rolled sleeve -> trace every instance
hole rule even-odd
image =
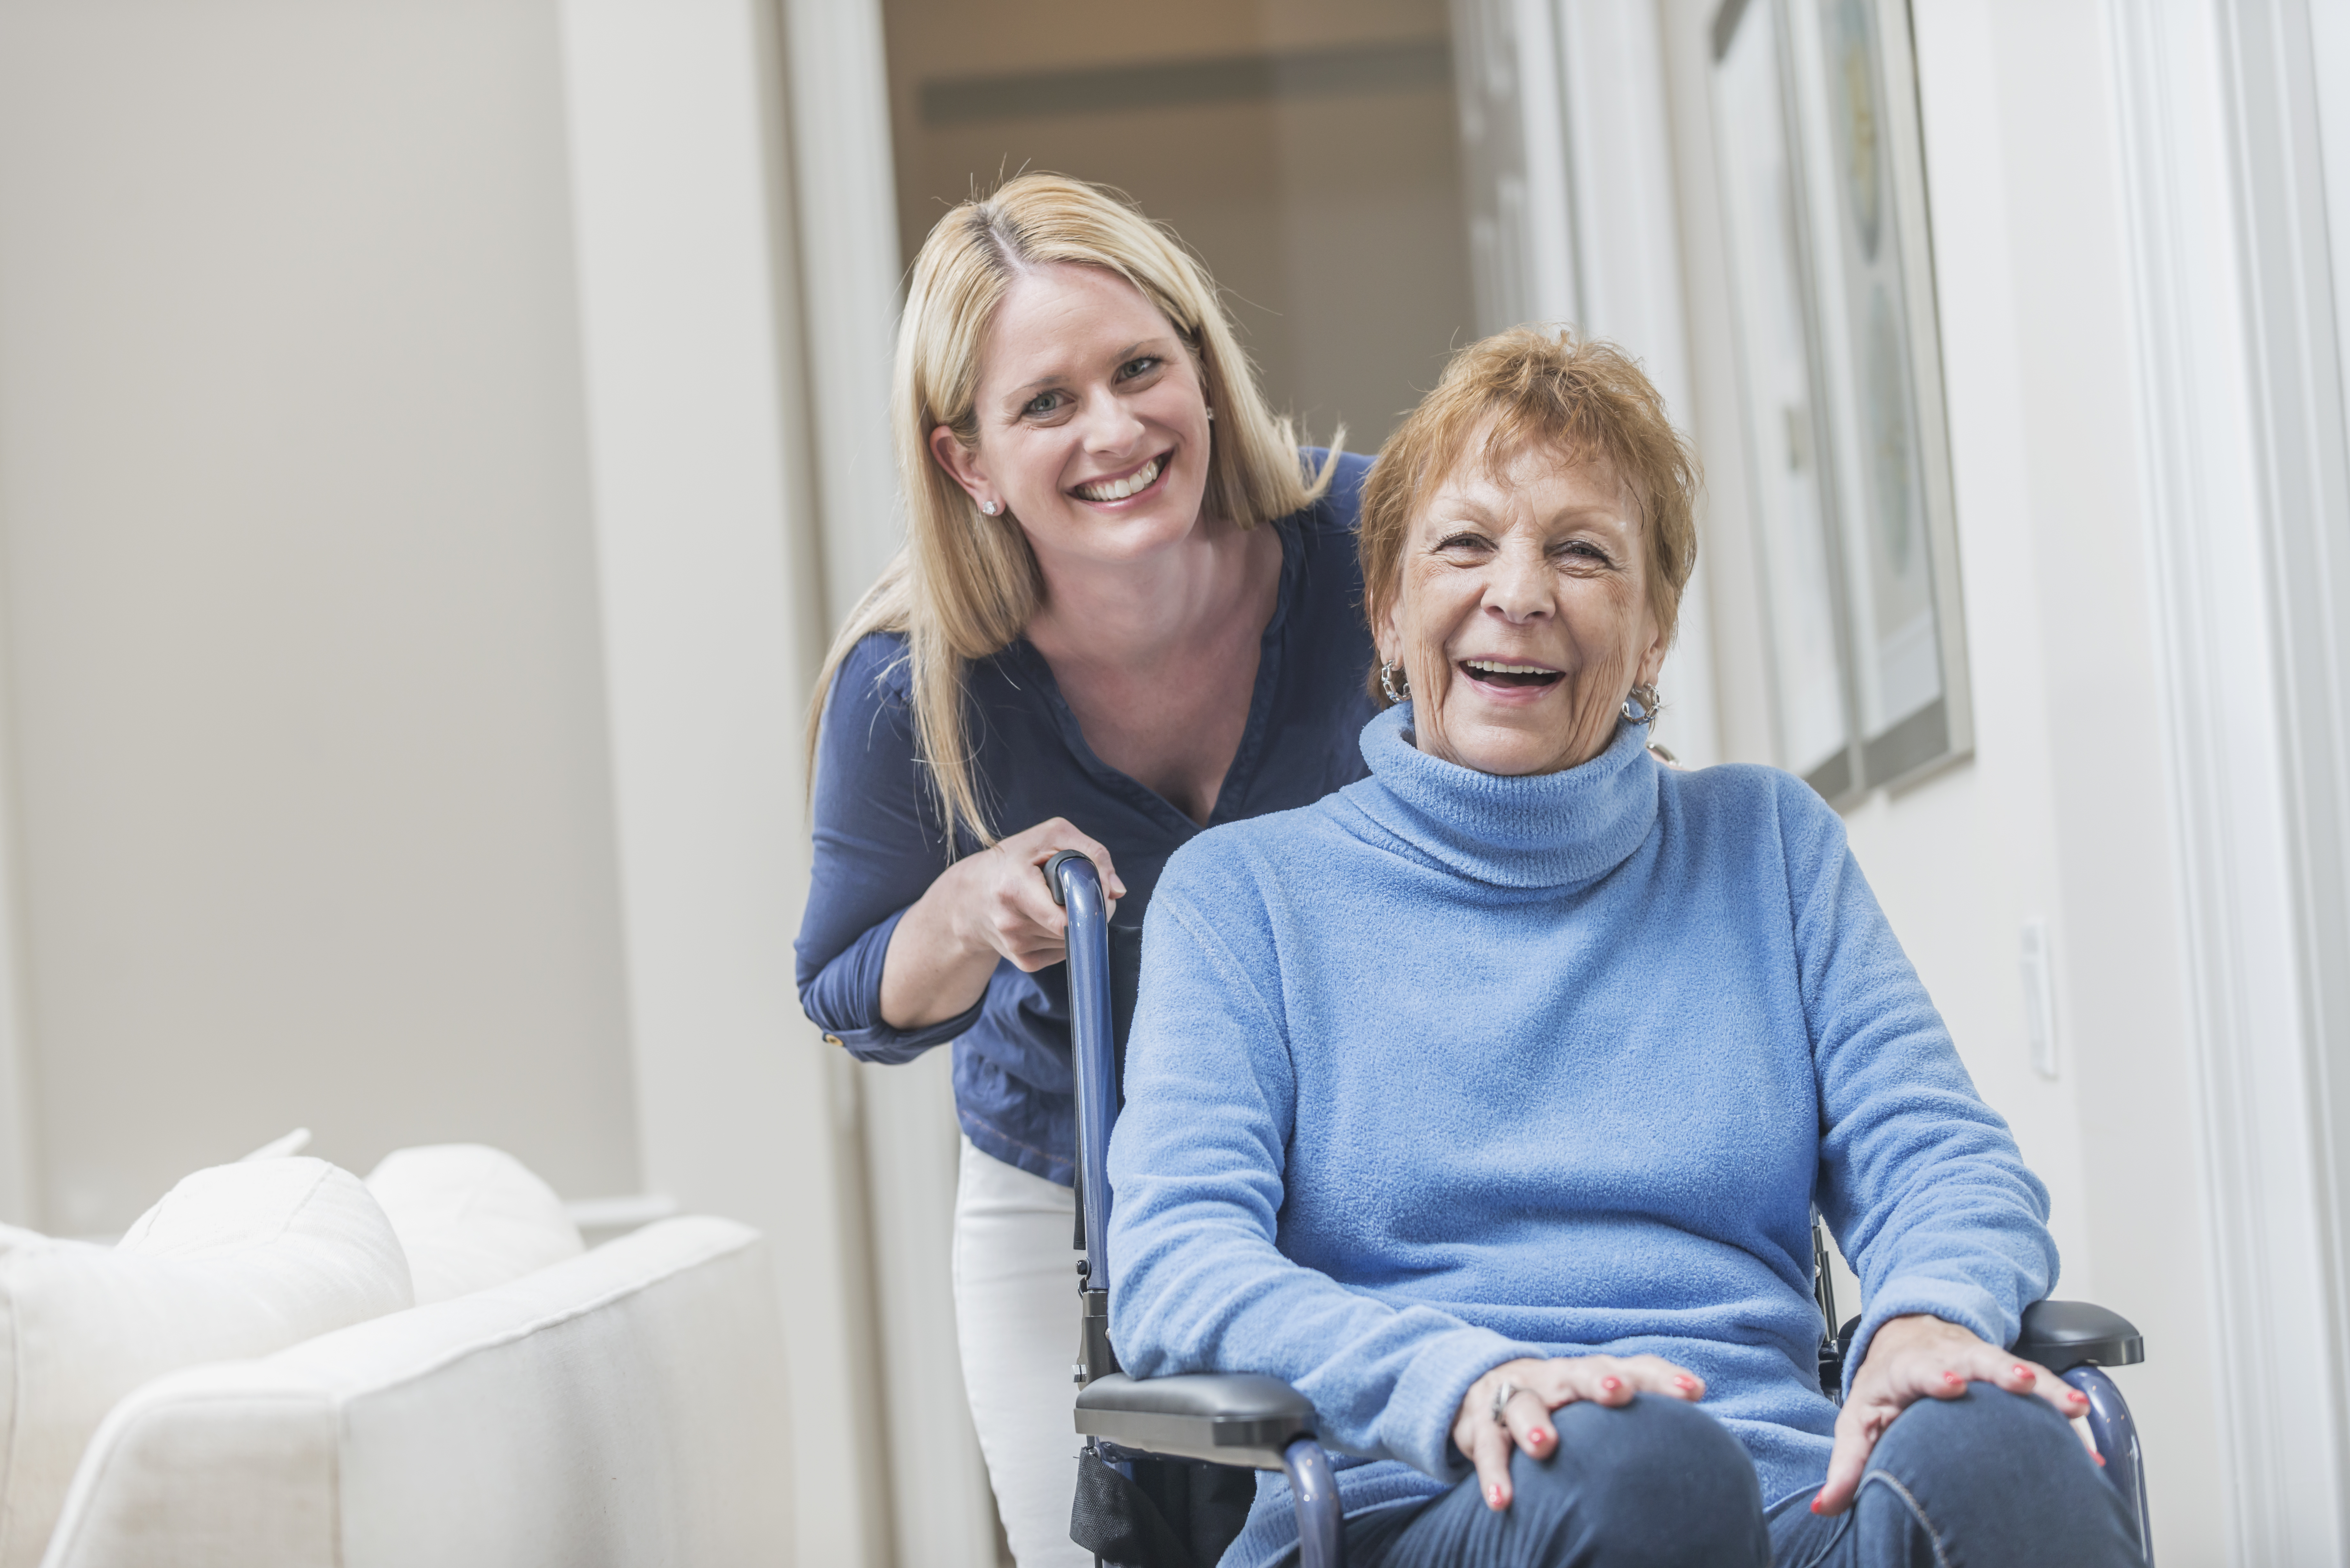
[[[951,846],[919,761],[905,681],[902,639],[877,633],[858,644],[837,668],[827,699],[815,763],[811,887],[795,950],[799,997],[807,1017],[862,1060],[899,1064],[966,1031],[981,1013],[977,1004],[953,1018],[914,1029],[894,1029],[880,1014],[881,981],[890,941],[903,916],[951,862]]]
[[[908,910],[901,909],[859,935],[828,964],[803,981],[799,991],[804,1012],[833,1040],[861,1060],[896,1065],[910,1060],[925,1050],[960,1036],[977,1020],[984,1005],[984,996],[962,1013],[944,1021],[910,1029],[894,1028],[881,1017],[879,993],[888,949],[895,929]]]

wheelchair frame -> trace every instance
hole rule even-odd
[[[1067,961],[1076,1088],[1082,1258],[1076,1266],[1083,1304],[1075,1423],[1089,1451],[1108,1464],[1163,1457],[1283,1472],[1290,1481],[1300,1531],[1300,1568],[1344,1568],[1343,1521],[1335,1479],[1311,1404],[1280,1378],[1251,1374],[1192,1374],[1135,1381],[1119,1368],[1108,1334],[1108,1301],[1112,1280],[1107,1238],[1110,1195],[1106,1156],[1118,1105],[1107,907],[1096,867],[1079,852],[1063,850],[1042,867],[1055,898],[1067,912]],[[2013,1353],[2058,1375],[2089,1399],[2088,1423],[2107,1478],[2120,1490],[2136,1525],[2140,1552],[2152,1568],[2150,1522],[2138,1433],[2126,1400],[2104,1368],[2144,1361],[2143,1338],[2126,1319],[2092,1303],[2048,1300],[2027,1306]],[[1814,1214],[1814,1296],[1824,1320],[1818,1369],[1823,1391],[1841,1404],[1843,1367],[1859,1317],[1831,1332],[1837,1317],[1824,1229]]]

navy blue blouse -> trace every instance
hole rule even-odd
[[[1001,961],[981,1001],[962,1015],[913,1030],[885,1023],[879,1004],[884,958],[898,920],[951,864],[937,804],[916,753],[903,637],[879,632],[861,640],[838,667],[827,703],[816,763],[812,886],[795,950],[799,992],[808,1017],[860,1059],[896,1064],[952,1039],[954,1090],[962,1127],[983,1152],[1066,1186],[1074,1179],[1074,1107],[1065,965],[1028,974]],[[1364,687],[1374,652],[1363,615],[1356,531],[1366,457],[1343,456],[1324,500],[1275,524],[1284,556],[1276,608],[1263,633],[1248,722],[1208,826],[1304,806],[1367,774],[1357,739],[1375,709]],[[1118,907],[1118,924],[1139,924],[1166,860],[1203,829],[1162,796],[1094,755],[1044,659],[1024,639],[966,669],[966,688],[977,784],[1006,835],[1059,815],[1108,847],[1128,892]],[[979,846],[959,831],[963,854]]]

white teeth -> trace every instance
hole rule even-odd
[[[1123,479],[1077,487],[1077,493],[1083,498],[1097,502],[1108,502],[1123,499],[1146,488],[1159,477],[1162,460],[1154,458],[1139,470]]]
[[[1464,661],[1471,670],[1493,673],[1541,675],[1557,673],[1543,666],[1507,663],[1496,660],[1471,659]]]

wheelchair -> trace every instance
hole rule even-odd
[[[1211,1373],[1135,1380],[1119,1369],[1107,1331],[1112,1273],[1106,1242],[1109,1205],[1106,1155],[1118,1107],[1123,1029],[1131,1018],[1139,964],[1139,931],[1120,929],[1113,938],[1097,868],[1079,852],[1063,851],[1045,863],[1044,876],[1067,915],[1067,961],[1076,1100],[1078,1283],[1083,1304],[1074,1423],[1087,1441],[1079,1464],[1131,1488],[1121,1494],[1148,1510],[1147,1492],[1131,1486],[1139,1467],[1161,1462],[1282,1472],[1288,1480],[1297,1514],[1301,1568],[1344,1568],[1343,1521],[1333,1469],[1317,1437],[1316,1415],[1309,1402],[1282,1380],[1263,1375]],[[2107,1480],[2120,1490],[2148,1568],[2153,1560],[2141,1448],[2126,1400],[2104,1369],[2144,1361],[2143,1337],[2125,1318],[2092,1303],[2045,1299],[2026,1308],[2013,1352],[2056,1373],[2087,1397],[2087,1421]],[[1817,1369],[1823,1392],[1840,1402],[1844,1365],[1859,1317],[1838,1324],[1823,1228],[1814,1215],[1814,1297],[1823,1315]],[[1126,1538],[1161,1542],[1148,1568],[1182,1557],[1209,1568],[1229,1540],[1188,1540],[1160,1520]],[[1097,1552],[1096,1564],[1127,1565],[1128,1556],[1105,1557],[1102,1530],[1077,1541]]]

